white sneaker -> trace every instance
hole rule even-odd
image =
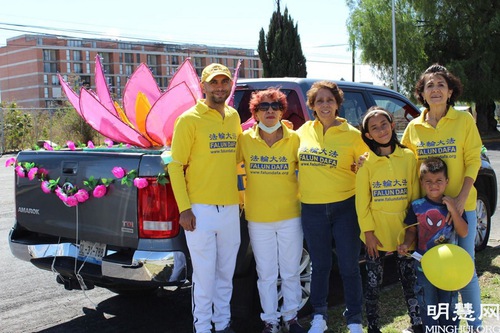
[[[347,325],[348,329],[349,329],[350,333],[363,333],[362,326],[363,325],[359,324],[354,323],[352,324]]]
[[[316,314],[311,322],[311,326],[308,332],[309,333],[322,333],[326,331],[327,330],[327,326],[326,321],[323,316],[324,315],[318,314],[317,315]]]

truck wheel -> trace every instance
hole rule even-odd
[[[477,217],[477,224],[475,242],[475,250],[480,251],[486,248],[488,241],[490,233],[491,221],[491,215],[490,211],[489,202],[487,198],[484,194],[478,192],[477,201],[476,211]]]
[[[310,295],[311,271],[311,260],[308,251],[304,246],[300,263],[300,277],[302,297],[301,302],[299,308],[300,311],[299,316],[300,317],[310,311],[308,308],[309,303],[308,302]],[[282,305],[283,300],[283,296],[281,290],[281,279],[278,279],[278,299],[280,310]]]

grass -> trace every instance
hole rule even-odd
[[[481,293],[481,299],[483,304],[493,304],[497,306],[500,304],[500,247],[487,247],[486,249],[476,254],[476,268],[479,278]],[[380,302],[381,326],[381,331],[385,333],[399,333],[409,326],[409,318],[406,312],[406,309],[400,284],[398,283],[386,287],[382,290]],[[329,308],[328,332],[343,333],[348,332],[343,316],[342,318],[343,305]],[[485,325],[494,325],[500,329],[500,321],[496,318],[485,319]],[[301,321],[306,329],[309,327],[309,318],[303,318]],[[366,321],[364,324],[366,330]]]

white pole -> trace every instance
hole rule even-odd
[[[395,0],[392,0],[392,30],[393,50],[393,87],[394,91],[398,92],[397,79],[397,70],[396,39],[396,34],[395,13]]]

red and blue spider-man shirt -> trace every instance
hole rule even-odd
[[[438,244],[446,243],[457,244],[458,239],[452,224],[447,224],[446,221],[448,210],[445,204],[432,201],[427,197],[423,197],[412,202],[409,208],[405,220],[405,224],[410,225],[414,224],[418,222],[417,245],[417,252],[423,255],[427,250]]]

